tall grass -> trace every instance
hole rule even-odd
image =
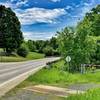
[[[96,89],[90,90],[83,94],[78,94],[71,96],[70,96],[65,100],[100,100],[100,88]]]
[[[72,74],[64,71],[60,71],[54,68],[55,69],[49,69],[51,70],[47,69],[43,69],[38,72],[34,75],[31,75],[27,80],[27,81],[32,82],[34,82],[42,84],[50,84],[55,85],[56,84],[57,85],[64,86],[72,84],[83,83],[100,83],[100,72],[93,73],[83,74],[85,75],[79,74]]]

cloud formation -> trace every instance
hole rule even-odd
[[[30,40],[28,39],[35,40],[47,40],[54,36],[56,34],[53,32],[23,32],[23,34],[25,38],[25,40]]]
[[[25,6],[29,5],[27,4],[28,2],[28,0],[9,0],[11,1],[1,2],[0,1],[0,5],[5,5],[7,7],[12,7],[10,8],[15,9],[19,8],[24,5]],[[15,2],[17,3],[14,3]]]
[[[59,9],[50,9],[40,8],[32,7],[34,8],[29,8],[24,10],[18,9],[16,9],[16,13],[19,18],[19,19],[23,25],[27,25],[37,23],[54,23],[56,18],[60,17],[61,16],[66,14],[67,12],[66,13],[65,9],[57,8]]]
[[[82,20],[87,12],[88,12],[94,7],[98,4],[100,4],[100,0],[78,0],[81,2],[77,3],[77,0],[4,0],[0,0],[0,4],[5,5],[7,7],[11,7],[12,9],[17,15],[22,25],[22,30],[24,34],[25,39],[48,39],[52,37],[56,32],[55,31],[65,27],[66,26],[76,26],[78,22]],[[59,3],[60,1],[61,3],[61,4]],[[57,24],[54,24],[55,23]]]

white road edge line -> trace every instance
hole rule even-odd
[[[36,68],[34,68],[34,69],[24,73],[13,78],[1,84],[0,85],[0,98],[2,96],[10,90],[16,86],[27,78],[29,77],[27,76],[31,76],[30,75],[35,73],[47,65],[45,64],[41,66],[39,66]]]

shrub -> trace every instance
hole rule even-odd
[[[19,56],[26,57],[28,54],[28,49],[25,47],[20,47],[19,49],[18,47],[17,53]]]
[[[52,56],[53,54],[53,48],[49,46],[45,47],[43,50],[43,54],[44,52],[45,56]]]
[[[53,50],[53,55],[56,56],[60,56],[60,52],[59,54],[58,50]]]

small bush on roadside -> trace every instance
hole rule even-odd
[[[19,56],[26,57],[27,56],[29,52],[27,48],[23,47],[19,47],[21,48],[18,48],[17,53]]]
[[[43,50],[43,54],[44,52],[45,56],[52,56],[53,54],[53,48],[49,46],[45,47]]]

